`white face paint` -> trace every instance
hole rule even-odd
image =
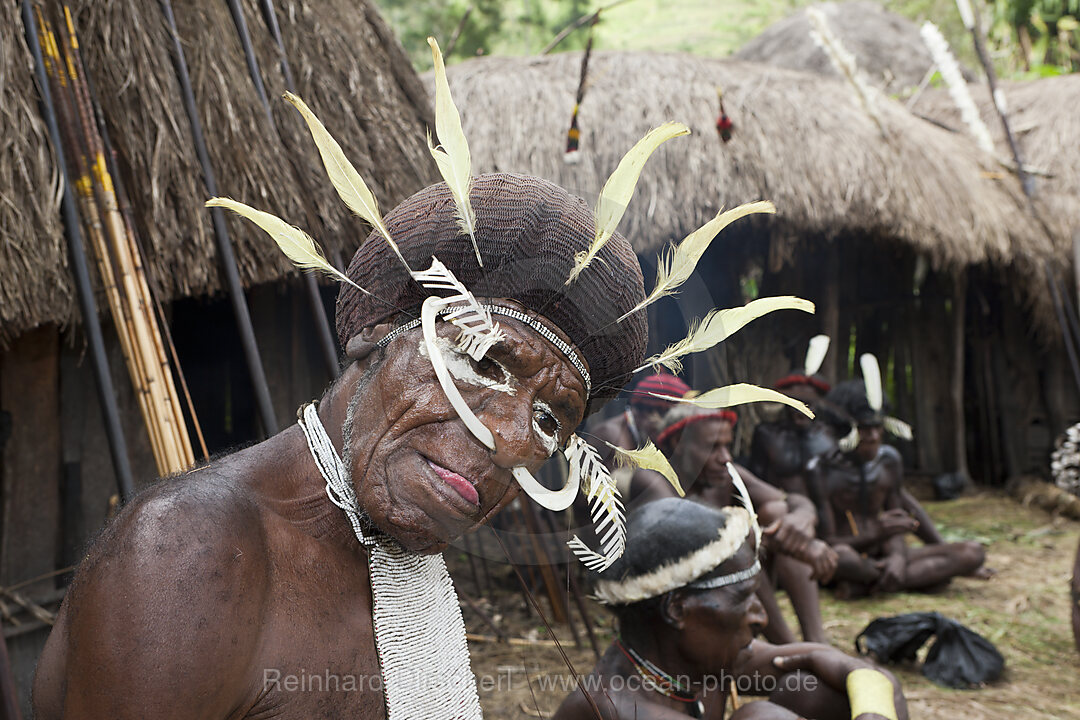
[[[513,377],[500,364],[495,363],[501,375],[501,379],[495,379],[483,376],[477,372],[467,354],[458,349],[456,345],[447,338],[439,337],[435,342],[442,355],[448,370],[455,380],[466,384],[495,390],[512,396],[516,394],[516,389],[513,384]],[[418,352],[420,356],[428,358],[427,345],[422,339],[418,344]]]
[[[494,390],[513,396],[517,391],[515,378],[507,369],[497,362],[489,358],[501,377],[497,379],[480,374],[476,369],[470,356],[449,339],[444,337],[436,337],[433,344],[435,349],[440,355],[447,370],[454,381]],[[541,400],[535,400],[533,406],[532,429],[550,458],[558,449],[558,439],[563,427],[549,404]],[[420,340],[417,349],[418,355],[430,361],[429,346],[425,340]]]
[[[546,450],[549,457],[553,455],[558,448],[558,437],[561,431],[561,425],[551,407],[546,403],[540,400],[536,400],[533,406],[533,419],[532,423],[534,431]],[[547,415],[554,424],[554,434],[544,430],[541,426],[539,420],[543,415]]]

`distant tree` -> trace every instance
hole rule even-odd
[[[470,6],[472,10],[461,31],[448,62],[475,56],[495,53],[517,55],[539,52],[563,27],[593,9],[588,0],[376,0],[385,17],[392,25],[416,68],[421,71],[431,68],[431,60],[425,37],[433,34],[445,50],[456,28]],[[569,37],[559,46],[559,51],[584,47],[587,30],[583,29]]]
[[[1019,67],[1036,75],[1045,75],[1080,71],[1080,0],[992,0],[993,22],[989,34],[998,47],[1008,52]]]

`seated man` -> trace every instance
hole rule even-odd
[[[809,642],[776,647],[753,636],[767,618],[754,592],[760,577],[756,520],[745,507],[714,508],[677,498],[667,498],[642,506],[629,514],[626,553],[596,582],[596,594],[617,616],[619,633],[583,684],[566,698],[554,717],[558,720],[671,720],[688,717],[723,718],[732,684],[745,695],[769,695],[769,700],[743,703],[731,716],[732,720],[760,720],[907,718],[906,702],[896,679],[866,660],[852,657],[828,646]]]
[[[985,559],[985,551],[978,542],[941,543],[908,548],[905,537],[918,531],[919,522],[904,509],[902,493],[903,468],[899,452],[883,443],[883,414],[869,405],[863,381],[846,381],[829,393],[826,399],[834,411],[825,413],[843,431],[846,420],[837,421],[835,410],[844,413],[857,426],[858,440],[854,450],[846,453],[838,449],[812,464],[811,482],[818,490],[819,535],[832,546],[839,556],[836,578],[840,596],[859,596],[871,593],[907,590],[930,590],[945,585],[953,576],[977,574]]]
[[[780,419],[760,423],[755,427],[751,443],[750,468],[758,477],[786,492],[812,497],[807,478],[809,465],[817,458],[835,450],[837,441],[832,428],[827,422],[811,421],[808,417],[788,406],[782,406]],[[817,374],[811,359],[815,338],[811,343],[805,367],[782,378],[774,384],[775,388],[817,410],[823,407],[823,400],[832,387]],[[944,543],[943,538],[921,504],[904,488],[900,488],[902,507],[918,521],[916,535],[926,544]]]
[[[781,406],[779,417],[772,421],[761,422],[755,427],[752,438],[749,464],[752,472],[766,482],[786,492],[808,496],[805,477],[809,462],[815,457],[829,451],[836,445],[827,428],[789,406]],[[817,372],[828,346],[828,336],[821,335],[812,339],[804,366],[775,382],[774,388],[816,410],[830,386]]]
[[[734,466],[742,478],[767,527],[765,531],[770,571],[775,570],[780,584],[789,594],[805,639],[816,642],[826,642],[820,615],[817,580],[828,581],[836,567],[836,554],[823,542],[815,537],[817,518],[813,504],[804,496],[784,493],[760,480],[743,468],[733,464],[730,449],[737,415],[733,412],[704,410],[685,404],[674,407],[664,418],[657,445],[667,455],[689,498],[718,508],[732,505],[736,487],[728,469]],[[767,579],[761,583],[761,596],[769,615],[768,639],[781,643],[793,642],[795,637],[785,622]],[[634,475],[631,497],[655,498],[674,494],[669,483],[639,471]]]

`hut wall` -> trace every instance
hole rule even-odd
[[[10,437],[3,447],[2,478],[2,517],[0,521],[0,586],[9,587],[54,570],[58,550],[59,486],[60,456],[59,335],[56,327],[49,324],[18,337],[0,358],[0,409],[10,417]],[[29,688],[35,662],[45,638],[44,632],[24,632],[26,627],[40,627],[41,623],[26,615],[6,596],[3,603],[18,614],[21,625],[5,623],[4,632],[13,674],[20,689],[20,702],[25,716],[29,717]],[[54,592],[53,580],[43,580],[20,588],[18,592],[39,602]]]

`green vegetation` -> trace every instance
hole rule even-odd
[[[376,0],[420,71],[430,69],[431,61],[425,38],[432,33],[445,48],[468,7],[473,9],[449,58],[449,63],[477,55],[518,55],[539,53],[567,24],[608,2],[577,0]],[[771,24],[810,2],[804,0],[629,0],[606,11],[596,29],[595,48],[604,49],[643,50],[666,52],[687,52],[723,58],[732,53]],[[1015,78],[1037,77],[1080,69],[1080,32],[1076,18],[1080,16],[1080,0],[973,0],[982,11],[999,75]],[[883,0],[882,6],[916,22],[933,21],[942,31],[958,58],[972,69],[978,66],[971,40],[961,21],[954,0]],[[583,48],[588,29],[577,30],[558,46],[560,51]]]

